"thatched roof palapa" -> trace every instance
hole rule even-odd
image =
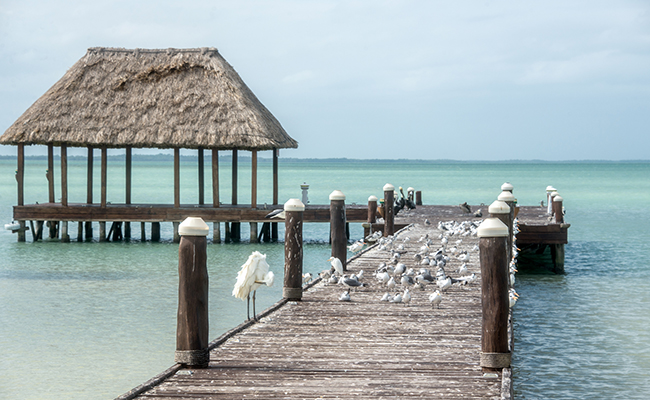
[[[118,148],[129,146],[136,148],[187,148],[265,150],[276,148],[297,148],[297,142],[289,136],[278,121],[257,98],[215,48],[150,50],[140,49],[90,48],[87,53],[53,86],[26,111],[0,138],[0,144],[46,144]]]

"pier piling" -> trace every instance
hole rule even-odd
[[[185,365],[199,368],[208,367],[209,357],[208,284],[207,259],[207,237],[209,228],[201,218],[189,217],[180,224],[179,233],[181,237],[179,247],[179,297],[177,319],[177,327],[175,361]]]
[[[510,366],[511,356],[508,346],[508,318],[509,310],[508,287],[508,270],[507,247],[508,227],[497,218],[488,218],[482,222],[478,229],[480,258],[482,303],[482,328],[480,365],[485,371],[498,370]]]
[[[283,293],[283,297],[290,300],[300,300],[302,297],[302,281],[303,259],[303,238],[302,234],[303,228],[303,214],[305,207],[303,203],[298,199],[290,199],[284,204],[285,218],[285,267]]]
[[[338,258],[342,263],[344,272],[346,269],[347,249],[346,228],[345,196],[340,190],[335,190],[329,195],[330,203],[330,226],[331,256]]]
[[[383,236],[389,236],[394,234],[394,191],[395,189],[393,185],[388,183],[383,187],[384,195],[384,229]]]

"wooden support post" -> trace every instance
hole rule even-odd
[[[388,183],[383,187],[384,195],[384,227],[383,236],[389,236],[394,234],[394,191],[395,189],[393,185]]]
[[[204,205],[205,192],[204,183],[204,149],[199,147],[198,152],[198,205]]]
[[[270,223],[268,222],[264,222],[260,231],[258,239],[258,242],[269,242],[271,241],[270,228]]]
[[[98,241],[101,242],[105,242],[107,238],[106,233],[106,221],[99,221],[99,236]]]
[[[83,242],[84,239],[83,234],[83,228],[84,224],[82,221],[78,221],[77,232],[77,241],[79,242]]]
[[[87,159],[87,204],[93,204],[93,148],[94,147],[88,146]],[[91,241],[93,237],[92,225],[92,221],[85,221],[85,241]]]
[[[508,233],[508,227],[497,218],[488,218],[482,222],[478,229],[481,274],[482,312],[482,350],[480,356],[480,366],[486,371],[499,370],[510,366],[511,360],[511,354],[508,347],[508,318],[509,310],[508,287],[508,262],[506,249]]]
[[[125,204],[130,206],[131,202],[132,176],[132,149],[130,145],[125,148]],[[130,222],[126,221],[124,224],[124,234],[123,238],[128,241],[131,237],[131,227]]]
[[[107,147],[101,147],[101,166],[100,170],[101,190],[100,207],[106,207],[107,203]],[[105,230],[105,223],[104,228]]]
[[[565,274],[564,264],[565,256],[564,244],[551,244],[550,247],[551,255],[553,263],[553,272],[557,274]]]
[[[377,203],[378,199],[376,196],[372,195],[368,197],[368,213],[367,222],[371,224],[376,222],[377,208]]]
[[[214,222],[213,225],[213,243],[221,243],[221,235],[220,222]]]
[[[559,194],[555,196],[554,197],[552,203],[553,213],[555,218],[555,222],[560,224],[564,223],[563,212],[563,199]]]
[[[303,203],[297,199],[291,199],[284,204],[285,216],[285,267],[283,293],[284,298],[292,300],[300,300],[302,297],[302,281],[303,259],[303,238],[302,234],[303,228],[303,215],[305,207]]]
[[[337,258],[341,261],[344,271],[346,270],[347,250],[346,226],[345,196],[340,190],[335,190],[329,195],[330,203],[330,230],[331,252],[331,256]]]
[[[17,168],[16,172],[17,190],[17,205],[20,206],[24,205],[24,144],[20,143],[22,144],[18,144],[17,155]],[[19,242],[26,242],[26,236],[25,232],[26,228],[25,221],[19,221],[20,227],[18,231],[17,240]]]
[[[67,175],[67,146],[63,143],[60,148],[61,174],[61,205],[67,208],[68,204],[68,198]]]
[[[252,149],[251,154],[251,209],[257,209],[257,151]],[[250,243],[258,243],[258,236],[257,234],[258,226],[257,222],[250,222]]]
[[[58,238],[58,231],[59,221],[48,221],[49,234],[49,238],[52,239]]]
[[[212,189],[213,207],[220,207],[219,190],[219,158],[217,149],[212,149]]]
[[[160,222],[152,222],[151,225],[151,241],[154,242],[159,242],[160,240]]]
[[[111,228],[112,234],[112,241],[120,241],[123,239],[122,228],[122,222],[120,221],[114,221]]]
[[[508,262],[512,261],[512,253],[513,255],[512,247],[514,238],[513,235],[515,203],[515,199],[513,195],[510,191],[502,191],[500,195],[498,196],[498,200],[504,202],[508,205],[509,209],[509,215],[507,223],[508,230],[507,251]]]
[[[249,223],[250,229],[250,243],[258,243],[258,223],[256,222],[251,222]]]
[[[231,242],[231,238],[230,223],[228,222],[224,222],[224,226],[225,234],[224,241],[227,243]]]
[[[37,221],[36,226],[36,232],[33,240],[35,242],[39,240],[42,240],[42,236],[43,232],[44,221]]]
[[[279,193],[278,172],[279,168],[278,167],[279,149],[276,148],[272,150],[273,158],[273,205],[277,205],[279,201]],[[278,239],[278,223],[271,223],[271,241],[276,242]]]
[[[70,242],[70,238],[68,232],[68,221],[61,221],[61,242],[65,243],[69,243]]]
[[[230,231],[230,240],[234,243],[240,242],[241,240],[241,223],[239,222],[231,222]]]
[[[146,240],[146,226],[145,222],[140,222],[141,238],[141,242],[145,242]]]
[[[208,307],[208,295],[209,287],[207,265],[207,236],[209,228],[201,218],[189,217],[180,225],[179,230],[181,236],[179,248],[179,292],[176,341],[175,362],[197,368],[206,368],[209,363],[209,330]]]
[[[179,227],[179,222],[174,221],[172,222],[173,226],[173,241],[174,243],[178,243],[180,242]]]
[[[48,182],[49,203],[54,203],[55,201],[54,175],[53,144],[48,144],[48,168],[46,171],[46,175]]]
[[[420,191],[416,191],[415,194],[415,199],[416,205],[422,206],[422,192]]]
[[[174,207],[179,209],[180,205],[180,149],[175,147],[174,152]]]
[[[232,190],[231,205],[238,205],[238,152],[235,148],[232,151],[232,182]],[[231,222],[230,227],[230,240],[233,242],[239,242],[241,239],[240,222]]]

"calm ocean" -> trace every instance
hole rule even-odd
[[[517,399],[604,398],[650,398],[650,163],[522,162],[483,163],[327,160],[280,160],[280,202],[300,195],[300,183],[308,182],[310,203],[327,205],[329,192],[342,189],[349,203],[365,204],[369,195],[380,196],[385,183],[422,190],[424,204],[492,203],[505,180],[512,183],[520,205],[538,205],[545,197],[545,186],[554,185],[564,198],[570,243],[566,247],[566,275],[517,275],[517,290],[521,297],[515,308],[515,349],[513,365]],[[171,243],[171,224],[163,224],[163,243],[77,243],[75,223],[70,228],[73,243],[48,242],[32,243],[28,232],[27,243],[16,243],[16,236],[2,229],[0,235],[0,399],[109,399],[118,396],[174,364],[177,288],[177,245]],[[210,335],[212,339],[246,319],[245,304],[229,295],[239,267],[254,249],[267,254],[277,282],[282,282],[283,244],[210,244],[207,251],[210,280]],[[133,203],[173,203],[172,163],[168,161],[133,161]],[[315,273],[328,267],[327,224],[306,224],[304,269]],[[0,159],[0,226],[10,222],[16,198],[15,160]],[[47,202],[46,160],[27,159],[25,203]],[[85,202],[86,193],[84,160],[69,161],[69,202]],[[181,203],[197,202],[196,164],[185,159],[181,166]],[[110,159],[108,201],[119,203],[124,199],[124,168],[121,162]],[[271,165],[260,159],[258,203],[271,202]],[[247,203],[250,195],[250,164],[241,160],[239,202]],[[280,299],[281,284],[258,291],[258,311]],[[230,165],[224,161],[220,168],[222,201],[230,201]],[[95,199],[99,196],[99,165],[95,165]],[[352,225],[352,238],[360,238],[362,227]],[[60,195],[57,163],[55,167],[57,199]],[[242,239],[248,238],[248,224],[242,224]],[[139,224],[134,224],[133,237],[140,238]],[[206,190],[206,203],[211,203],[210,190]]]

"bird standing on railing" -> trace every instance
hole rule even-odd
[[[273,286],[274,276],[273,272],[269,271],[269,266],[266,260],[266,255],[255,250],[249,257],[245,264],[242,265],[238,273],[236,282],[232,294],[233,296],[242,300],[247,299],[247,317],[250,321],[250,292],[253,291],[253,317],[256,321],[255,306],[255,299],[256,291],[261,285]]]

